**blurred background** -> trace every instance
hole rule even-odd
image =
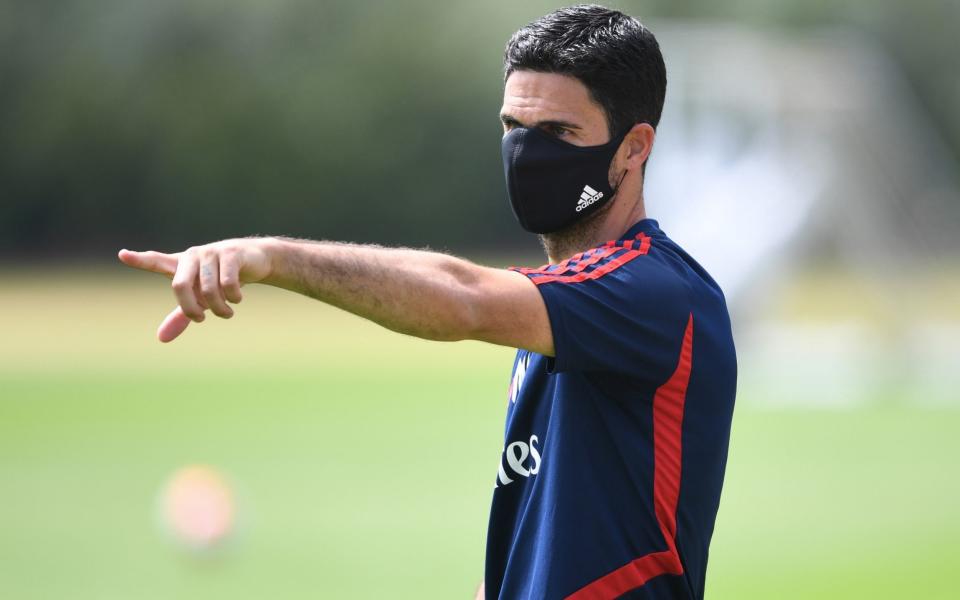
[[[271,234],[433,247],[496,265],[542,263],[537,242],[516,226],[505,198],[499,154],[502,47],[514,29],[560,5],[542,2],[217,1],[63,0],[55,3],[0,0],[0,502],[0,598],[469,598],[481,578],[486,521],[496,469],[512,351],[473,343],[435,344],[396,335],[302,297],[266,288],[249,289],[235,319],[196,326],[168,347],[155,342],[153,330],[173,304],[166,279],[121,268],[114,258],[118,248],[172,250],[229,236]],[[740,376],[727,479],[711,552],[706,595],[712,599],[954,598],[960,556],[960,206],[960,1],[717,2],[660,0],[612,5],[641,18],[659,37],[669,72],[667,100],[646,184],[648,212],[715,275],[728,295],[738,344]]]

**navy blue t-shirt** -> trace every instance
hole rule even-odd
[[[517,352],[508,397],[505,441],[494,492],[488,534],[485,576],[486,598],[507,600],[600,599],[702,599],[708,550],[720,498],[735,395],[736,357],[724,295],[706,271],[660,230],[656,221],[648,219],[637,223],[619,239],[540,269],[518,269],[536,284],[547,306],[555,347],[555,359],[523,350]]]

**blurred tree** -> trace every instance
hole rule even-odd
[[[173,248],[227,236],[266,233],[488,250],[533,243],[515,226],[504,196],[499,154],[500,59],[504,42],[515,28],[549,10],[553,3],[459,3],[363,1],[249,0],[227,3],[214,1],[64,0],[55,3],[0,0],[0,255],[52,257],[106,255],[119,246]],[[662,17],[717,18],[800,27],[846,22],[878,36],[907,70],[923,100],[957,150],[960,146],[960,78],[953,62],[960,52],[951,26],[959,21],[957,4],[931,0],[879,4],[865,0],[710,3],[654,0],[619,5],[646,20]]]

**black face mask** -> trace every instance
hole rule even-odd
[[[612,199],[616,190],[610,186],[608,179],[610,164],[627,131],[602,145],[586,147],[577,146],[558,139],[536,128],[516,127],[507,133],[502,139],[502,156],[508,194],[515,216],[525,230],[540,234],[555,232],[591,215]]]

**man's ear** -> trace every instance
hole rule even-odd
[[[624,159],[624,167],[628,170],[641,170],[644,164],[651,153],[656,134],[654,129],[649,123],[638,123],[633,126],[625,137],[621,151],[625,152]]]

